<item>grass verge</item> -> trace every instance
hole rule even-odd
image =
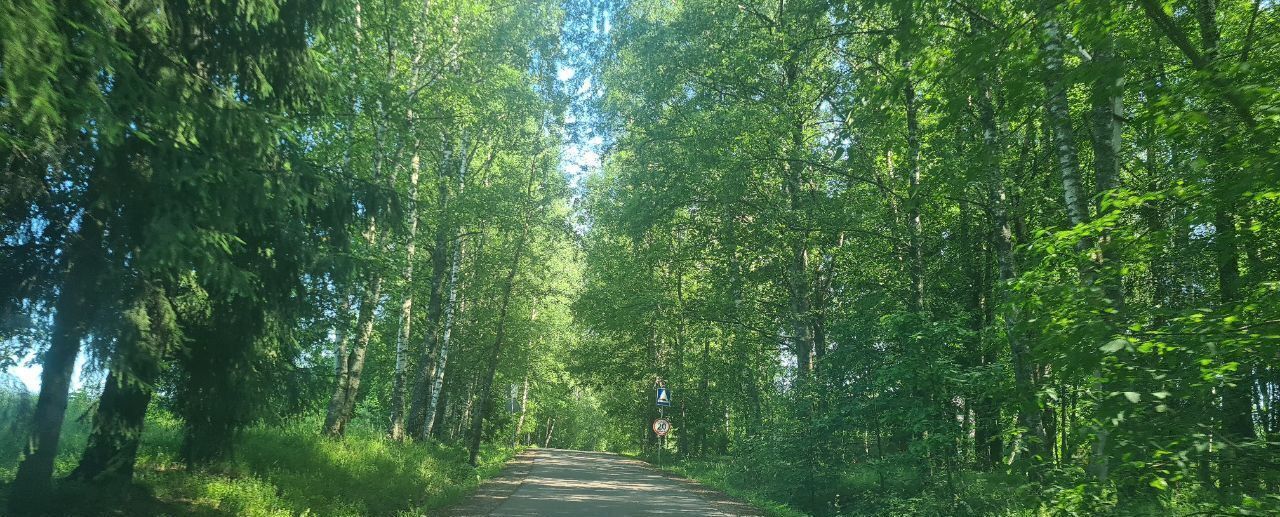
[[[149,419],[138,461],[134,485],[127,490],[96,491],[90,487],[65,482],[58,485],[59,496],[54,513],[76,515],[231,515],[264,516],[308,515],[339,516],[370,515],[423,515],[461,499],[485,479],[496,475],[517,450],[489,445],[483,449],[479,468],[468,465],[466,449],[432,442],[398,443],[387,439],[382,429],[353,425],[341,441],[321,436],[319,418],[305,418],[280,426],[260,426],[249,429],[238,439],[235,458],[215,468],[189,471],[175,456],[180,442],[180,422],[157,411]],[[85,440],[73,423],[64,437],[67,446],[57,461],[58,476],[66,475],[74,466]],[[0,458],[0,481],[7,483],[15,474],[17,458]],[[0,494],[7,494],[7,486],[0,486]]]
[[[723,493],[734,499],[745,502],[760,510],[769,517],[805,517],[809,515],[786,504],[770,499],[760,492],[743,485],[734,483],[729,469],[724,465],[716,462],[697,460],[673,460],[671,455],[664,455],[663,463],[659,467],[655,457],[631,453],[623,453],[623,455],[646,461],[653,467],[665,472],[693,480]]]

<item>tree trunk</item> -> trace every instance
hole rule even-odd
[[[475,409],[475,381],[468,381],[465,401],[458,413],[457,424],[451,433],[451,439],[459,440],[467,438],[465,434],[470,428],[471,419]]]
[[[352,353],[347,380],[348,385],[338,435],[344,433],[346,424],[350,422],[353,417],[369,343],[372,336],[374,325],[374,316],[381,294],[382,279],[380,275],[374,278],[372,287],[370,289],[372,295],[367,309],[362,305],[360,314],[362,321],[359,325],[356,346]]]
[[[1014,239],[1008,213],[1009,202],[1005,189],[1004,171],[1000,164],[1000,136],[995,116],[993,94],[988,78],[984,75],[979,78],[981,91],[978,98],[979,117],[983,132],[983,165],[990,175],[989,197],[994,227],[993,238],[997,261],[1001,291],[1005,293],[1005,303],[1007,307],[1002,318],[1011,355],[1015,384],[1019,399],[1017,419],[1020,427],[1026,428],[1033,439],[1031,449],[1034,454],[1039,446],[1047,441],[1040,413],[1035,403],[1036,390],[1029,348],[1020,333],[1021,312],[1017,302],[1009,303],[1007,295],[1017,276],[1017,268],[1014,253]]]
[[[817,276],[814,294],[814,302],[813,331],[815,348],[814,353],[815,362],[820,363],[828,348],[828,318],[830,310],[830,302],[836,297],[831,285],[835,272],[834,251],[842,247],[845,241],[845,234],[841,231],[837,236],[834,244],[821,254],[819,264],[817,268]]]
[[[1237,449],[1241,443],[1257,439],[1253,418],[1253,406],[1251,394],[1252,378],[1249,362],[1241,361],[1239,378],[1222,386],[1222,415],[1223,437],[1226,442],[1225,455],[1228,464],[1222,483],[1238,488],[1251,475],[1246,467],[1241,465]],[[1216,257],[1220,300],[1224,311],[1231,311],[1233,306],[1240,301],[1241,280],[1233,195],[1224,193],[1217,198],[1218,205],[1215,211],[1215,230],[1214,245]]]
[[[1124,76],[1110,38],[1104,35],[1103,42],[1093,56],[1093,64],[1098,70],[1091,92],[1093,129],[1091,141],[1094,154],[1095,180],[1096,191],[1103,195],[1119,186],[1119,156],[1122,140]],[[1105,318],[1108,332],[1114,334],[1121,326],[1118,315],[1125,305],[1123,280],[1120,268],[1118,251],[1111,241],[1109,234],[1105,233],[1099,237],[1101,285],[1107,304],[1112,311]],[[1103,424],[1096,429],[1097,438],[1093,444],[1090,463],[1091,469],[1098,480],[1105,483],[1109,476],[1109,460],[1106,449],[1109,431]],[[1094,199],[1096,212],[1100,217],[1111,210],[1103,201],[1102,195]],[[1104,380],[1104,391],[1114,391]],[[1110,4],[1105,4],[1104,9],[1110,9]]]
[[[1044,39],[1041,52],[1044,69],[1044,80],[1047,94],[1046,105],[1046,122],[1051,134],[1054,155],[1063,186],[1065,204],[1070,223],[1074,225],[1084,224],[1090,219],[1087,204],[1088,196],[1082,183],[1070,111],[1064,67],[1064,39],[1056,12],[1056,2],[1047,2],[1042,25]],[[1087,249],[1092,243],[1082,239],[1078,249]]]
[[[812,358],[814,346],[811,326],[808,317],[810,311],[807,282],[808,256],[807,246],[802,242],[793,245],[791,260],[787,267],[787,276],[790,298],[793,335],[791,339],[797,363],[797,379],[806,379],[813,370]]]
[[[1092,89],[1092,145],[1095,163],[1095,184],[1097,192],[1104,194],[1118,187],[1121,140],[1122,134],[1124,78],[1119,61],[1114,55],[1111,40],[1107,37],[1104,45],[1095,52],[1093,59],[1094,64],[1099,70]],[[1111,308],[1118,312],[1124,308],[1124,290],[1119,265],[1118,251],[1111,242],[1109,235],[1103,234],[1098,241],[1101,251],[1102,269],[1106,274],[1102,281],[1103,291]],[[1100,216],[1112,210],[1102,202],[1102,195],[1095,199],[1095,210]]]
[[[352,418],[369,340],[372,334],[374,310],[378,304],[381,293],[382,272],[370,268],[371,277],[365,287],[357,319],[357,335],[355,348],[349,351],[344,359],[346,364],[338,367],[339,378],[327,410],[324,432],[331,437],[343,436],[347,422]],[[390,188],[394,190],[394,181],[391,177],[383,178],[386,160],[385,123],[376,123],[375,128],[375,145],[373,175],[375,180],[385,180]],[[377,213],[372,213],[369,217],[364,235],[371,253],[379,253],[379,228],[377,222]],[[356,4],[358,26],[360,5]],[[378,100],[377,107],[382,112],[382,103]],[[389,59],[387,73],[392,73]]]
[[[521,232],[509,270],[503,285],[494,344],[489,359],[486,373],[481,379],[481,384],[478,393],[479,399],[476,414],[472,416],[469,450],[469,462],[473,467],[477,464],[482,435],[484,419],[489,410],[491,395],[491,387],[495,377],[506,335],[506,321],[511,295],[521,259],[526,245],[527,235],[529,230],[526,222],[526,226]]]
[[[967,244],[970,257],[967,266],[971,273],[970,304],[972,327],[975,338],[973,343],[976,363],[979,367],[988,367],[997,361],[996,355],[982,337],[994,320],[992,306],[989,297],[992,288],[989,267],[992,261],[991,247],[987,244],[995,236],[994,232],[987,234],[979,230],[976,234],[970,221],[973,217],[973,209],[970,203],[962,201],[961,206],[962,221],[961,240]],[[1001,451],[999,431],[999,407],[989,391],[980,386],[968,395],[966,406],[971,412],[968,418],[973,435],[973,451],[976,467],[989,471],[999,464]],[[980,114],[982,126],[984,133],[989,130],[994,134],[994,113],[989,109]],[[984,152],[993,155],[1000,154],[994,138],[988,140],[984,138]],[[989,221],[979,217],[977,226],[980,230]],[[984,165],[990,165],[984,160]]]
[[[682,269],[678,267],[673,273],[676,281],[676,293],[675,308],[676,330],[675,335],[676,373],[678,379],[686,379],[690,378],[686,371],[686,364],[684,354],[687,343],[685,336],[685,311],[683,282],[684,274]],[[671,409],[679,411],[679,422],[689,422],[687,415],[690,400],[683,398]],[[677,439],[677,456],[688,457],[691,440]],[[703,399],[695,402],[705,407],[707,401]]]
[[[526,372],[523,382],[523,386],[520,405],[520,414],[513,433],[512,448],[519,446],[519,434],[524,425],[527,412],[526,410],[529,388],[529,384],[528,373]]]
[[[710,394],[708,390],[708,372],[710,368],[710,360],[709,355],[710,339],[704,339],[701,353],[698,392],[700,411],[698,417],[699,422],[696,428],[696,435],[693,440],[698,454],[706,455],[706,448],[708,424],[713,421],[711,413]]]
[[[80,232],[73,236],[69,245],[65,278],[57,299],[49,348],[42,355],[41,387],[32,416],[33,427],[10,490],[10,507],[17,513],[24,513],[46,502],[45,497],[50,491],[55,459],[58,454],[60,436],[67,406],[75,361],[79,354],[82,340],[88,331],[90,301],[105,267],[100,247],[104,229],[98,217],[84,217]]]
[[[54,318],[54,330],[49,349],[43,353],[40,389],[33,416],[34,428],[27,445],[14,482],[14,493],[44,492],[48,489],[53,470],[53,461],[57,454],[61,429],[67,405],[74,364],[79,352],[84,330],[81,311],[85,310],[85,299],[73,300],[85,296],[85,293],[72,293],[73,288],[67,285],[59,298],[58,308]]]
[[[408,363],[408,343],[411,336],[411,328],[414,287],[413,280],[419,212],[417,207],[420,164],[420,158],[416,151],[411,160],[409,209],[410,215],[410,229],[405,252],[404,283],[404,298],[401,306],[400,327],[396,343],[389,435],[394,441],[401,441],[405,437],[405,398]]]
[[[1240,253],[1236,223],[1237,200],[1234,182],[1239,181],[1234,172],[1234,163],[1217,164],[1213,190],[1216,202],[1214,223],[1215,233],[1213,243],[1216,263],[1220,301],[1224,312],[1232,311],[1241,298],[1243,284],[1240,269]],[[1238,447],[1241,443],[1258,439],[1253,419],[1252,386],[1252,365],[1246,358],[1241,358],[1238,378],[1222,387],[1222,418],[1225,464],[1222,479],[1224,488],[1240,489],[1253,475],[1240,460]],[[1216,0],[1197,0],[1195,12],[1203,46],[1203,55],[1212,76],[1220,53],[1220,34],[1216,19]],[[1229,153],[1226,133],[1215,135],[1215,153],[1224,159]],[[1221,116],[1211,112],[1210,118],[1219,122],[1216,126],[1229,127]],[[1243,109],[1246,124],[1252,129],[1252,119],[1247,108]]]
[[[375,308],[381,295],[382,277],[375,273],[366,288],[360,304],[357,320],[357,336],[353,348],[347,352],[344,362],[345,375],[340,375],[329,405],[325,423],[325,431],[327,435],[335,437],[342,436],[346,425],[352,418],[368,345],[372,335]]]
[[[922,245],[922,226],[919,191],[921,178],[920,151],[920,133],[918,121],[918,108],[914,84],[910,76],[912,67],[908,61],[904,66],[907,79],[903,91],[906,114],[908,148],[906,157],[908,180],[907,213],[909,232],[909,263],[910,291],[908,299],[908,309],[916,315],[922,315],[924,306],[924,271]]]
[[[445,421],[447,416],[449,389],[454,381],[446,368],[441,367],[441,381],[433,393],[433,402],[431,406],[434,412],[433,416],[428,422],[427,436],[440,436],[445,428]]]
[[[1087,202],[1089,196],[1081,179],[1070,110],[1064,67],[1064,36],[1057,17],[1056,4],[1048,1],[1042,25],[1044,36],[1042,49],[1047,97],[1046,108],[1046,122],[1050,131],[1064,194],[1064,200],[1070,223],[1074,226],[1085,224],[1091,220]],[[1106,450],[1109,432],[1103,424],[1096,429],[1097,438],[1093,445],[1093,461],[1090,466],[1096,478],[1104,482],[1108,479],[1108,468]],[[1087,289],[1094,285],[1097,276],[1096,263],[1090,258],[1081,263],[1080,276],[1083,287]],[[1083,237],[1076,243],[1077,252],[1086,253],[1093,249],[1094,243],[1091,237]],[[1106,145],[1110,148],[1112,135],[1108,135]],[[1098,371],[1095,376],[1102,377],[1102,372]]]
[[[429,421],[429,402],[432,397],[432,384],[437,375],[440,335],[440,324],[443,300],[441,289],[446,273],[445,269],[450,237],[442,222],[438,227],[432,252],[432,272],[427,313],[427,329],[424,335],[424,357],[414,383],[408,428],[409,434],[417,438],[426,437],[426,426]]]
[[[790,316],[792,332],[791,340],[797,363],[797,380],[803,382],[813,370],[814,339],[812,334],[810,298],[808,274],[809,265],[808,230],[802,227],[804,210],[803,195],[804,164],[800,156],[803,150],[803,139],[802,126],[798,124],[793,128],[789,151],[793,158],[784,163],[784,189],[789,201],[789,210],[797,222],[796,235],[790,240],[791,256],[787,264],[786,276],[791,312]],[[789,83],[794,80],[794,71],[789,71]]]
[[[128,374],[121,374],[113,369],[108,376],[95,413],[93,430],[78,465],[69,478],[101,485],[128,485],[132,480],[135,462],[148,405],[152,397],[152,389],[139,379],[128,378]]]
[[[457,237],[450,218],[451,194],[451,184],[456,181],[460,191],[465,184],[468,160],[465,154],[467,146],[465,141],[455,156],[452,142],[446,141],[441,177],[438,184],[437,195],[440,214],[431,254],[432,270],[427,316],[427,331],[424,336],[424,358],[414,383],[408,433],[418,438],[423,438],[430,434],[437,381],[443,377],[444,362],[440,357],[443,345],[441,321],[444,310],[444,291],[446,274],[450,279],[447,296],[453,297],[456,261],[452,266],[447,259],[451,249],[456,260],[460,243],[456,242]],[[456,166],[456,175],[447,173]]]
[[[738,221],[741,215],[737,210],[726,211],[725,221],[726,233],[725,244],[728,261],[730,319],[732,323],[730,327],[730,342],[737,355],[748,358],[752,357],[751,340],[746,338],[748,332],[742,320],[743,316],[744,281],[742,271],[742,263],[739,253]],[[745,388],[748,408],[747,412],[746,433],[748,437],[753,438],[760,432],[761,410],[761,401],[754,370],[750,368],[738,368]],[[728,181],[733,176],[725,176]],[[733,186],[726,181],[727,186]]]
[[[347,384],[348,366],[348,332],[346,315],[350,312],[352,302],[350,296],[343,295],[343,300],[339,310],[339,323],[335,329],[335,336],[336,346],[334,358],[335,365],[334,369],[335,387],[326,411],[326,420],[323,428],[326,432],[337,419],[341,409],[342,396],[344,388]]]
[[[93,429],[79,463],[70,478],[97,484],[127,484],[131,482],[147,409],[153,393],[152,385],[160,374],[162,357],[178,342],[176,316],[163,289],[147,284],[129,319],[132,325],[124,330],[118,340],[114,360],[95,413]]]
[[[437,420],[443,416],[444,398],[442,397],[445,375],[449,356],[452,332],[456,313],[458,309],[458,279],[462,257],[462,242],[460,241],[454,245],[451,261],[449,276],[446,287],[448,298],[444,308],[444,327],[442,331],[440,350],[437,356],[437,364],[432,372],[431,385],[431,394],[425,419],[426,427],[423,432],[424,436],[430,436],[438,426]]]

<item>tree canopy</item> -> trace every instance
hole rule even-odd
[[[133,484],[147,422],[172,418],[182,431],[173,456],[191,471],[213,470],[234,458],[244,432],[311,417],[316,435],[341,441],[353,426],[375,426],[393,442],[455,444],[475,467],[485,443],[668,454],[689,468],[815,515],[1184,514],[1260,515],[1280,511],[1276,439],[1280,429],[1280,64],[1280,6],[1271,1],[595,0],[331,0],[0,2],[0,367],[39,366],[39,395],[0,398],[23,448],[0,462],[12,512],[40,513],[60,486]],[[93,399],[90,433],[72,444],[62,439],[77,390]],[[671,388],[673,407],[654,407],[655,383]],[[660,413],[675,429],[663,440],[649,429]]]

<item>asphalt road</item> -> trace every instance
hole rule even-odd
[[[453,514],[504,516],[607,516],[686,515],[712,516],[759,515],[750,508],[729,500],[721,495],[691,482],[665,477],[638,461],[607,453],[540,449],[527,458],[517,480],[510,480],[515,491],[501,490],[501,494],[479,492],[470,506],[471,510]]]

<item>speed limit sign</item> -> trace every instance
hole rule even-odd
[[[665,437],[669,432],[671,428],[671,423],[667,420],[663,418],[659,418],[653,422],[652,429],[659,437]]]

